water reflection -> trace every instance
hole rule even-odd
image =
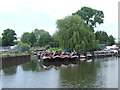
[[[63,61],[59,62],[60,61],[56,62],[45,62],[43,61],[39,62],[35,60],[33,61],[31,61],[27,63],[21,65],[24,71],[30,71],[31,70],[32,71],[41,72],[48,69],[53,68],[57,70],[57,69],[61,67],[62,68],[64,68],[68,66],[75,67],[75,66],[79,64],[76,64],[79,62],[73,61],[74,62],[70,61],[72,62],[67,61]]]
[[[29,70],[39,72],[43,71],[42,65],[43,64],[35,60],[34,60],[32,61],[31,61],[27,63],[21,65],[24,71],[31,71]]]
[[[29,55],[27,56],[19,56],[13,57],[3,58],[2,61],[2,69],[11,67],[15,65],[19,65],[30,61],[30,56]]]
[[[5,68],[3,71],[5,75],[11,75],[16,73],[17,72],[16,68],[17,70],[17,66],[11,66],[13,67]]]
[[[60,71],[60,79],[61,79],[60,83],[60,87],[72,87],[70,88],[75,87],[73,88],[80,87],[78,88],[85,87],[83,88],[90,87],[94,87],[92,86],[95,81],[96,77],[95,79],[96,75],[96,65],[95,67],[94,63],[87,63],[81,62],[83,63],[78,63],[77,65],[71,64],[70,66],[68,65],[67,69],[61,68]]]
[[[74,61],[68,62],[70,61],[58,62],[39,62],[36,60],[32,60],[29,62],[16,66],[14,66],[10,68],[6,68],[2,70],[3,72],[2,76],[4,81],[3,83],[3,87],[8,87],[15,88],[13,87],[22,88],[62,88],[66,88],[64,87],[71,88],[109,88],[109,87],[113,88],[117,88],[118,86],[118,71],[118,59],[113,57],[109,58],[105,58],[87,61],[87,62]],[[10,82],[12,83],[7,83]],[[27,82],[27,86],[26,84]]]

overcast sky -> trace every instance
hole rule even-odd
[[[107,32],[109,36],[110,35],[113,35],[116,39],[118,36],[118,1],[120,0],[0,0],[0,35],[5,29],[9,28],[15,30],[16,33],[18,37],[22,37],[20,36],[25,32],[30,32],[36,29],[44,29],[44,30],[49,32],[51,35],[57,30],[56,25],[56,20],[58,19],[62,19],[66,16],[68,16],[77,11],[81,9],[81,7],[85,6],[93,8],[93,9],[102,10],[104,13],[105,18],[104,19],[104,24],[98,25],[97,24],[97,28],[94,30],[103,30]]]

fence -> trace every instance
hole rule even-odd
[[[18,45],[13,46],[3,47],[0,47],[0,53],[11,53],[20,52],[18,53],[23,52],[29,52],[29,47],[22,47]]]

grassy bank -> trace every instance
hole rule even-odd
[[[14,53],[10,54],[6,53],[1,53],[0,56],[0,58],[10,57],[15,56],[20,56],[25,55],[29,55],[29,53]]]

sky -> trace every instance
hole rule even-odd
[[[71,14],[77,12],[75,11],[82,9],[80,8],[86,6],[98,10],[102,10],[104,13],[104,23],[100,25],[97,25],[97,28],[95,28],[96,32],[98,30],[106,31],[108,34],[109,35],[113,35],[117,40],[118,36],[118,4],[119,0],[0,0],[0,35],[4,32],[2,31],[9,28],[15,30],[17,37],[21,37],[24,32],[31,32],[35,30],[36,29],[44,29],[44,30],[49,32],[52,36],[57,29],[56,26],[56,22],[58,19],[62,19],[66,17],[66,16],[70,16]]]

